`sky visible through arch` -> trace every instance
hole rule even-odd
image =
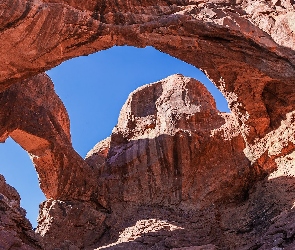
[[[148,83],[155,82],[175,73],[179,73],[199,80],[205,85],[214,97],[216,101],[218,109],[223,112],[228,112],[227,103],[222,95],[200,70],[191,65],[158,51],[151,47],[143,49],[125,46],[123,47],[116,47],[87,56],[72,59],[47,72],[55,84],[55,90],[65,104],[71,120],[71,132],[73,144],[76,151],[84,158],[86,154],[96,143],[109,136],[114,126],[116,125],[119,113],[129,94],[138,87]],[[22,198],[21,204],[27,211],[27,217],[35,228],[37,224],[36,219],[38,215],[38,209],[39,205],[45,198],[38,185],[37,175],[35,170],[27,153],[10,138],[4,144],[0,144],[0,172],[6,179],[8,184],[16,188]]]

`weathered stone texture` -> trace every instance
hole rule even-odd
[[[293,218],[294,184],[294,138],[295,25],[294,0],[268,1],[213,1],[174,0],[170,1],[146,1],[4,0],[0,2],[0,138],[3,142],[9,135],[30,153],[37,169],[42,190],[49,199],[41,206],[39,230],[46,248],[77,249],[97,248],[154,249],[192,248],[251,249],[294,248]],[[115,45],[151,46],[202,69],[224,94],[231,110],[230,114],[218,113],[213,100],[204,87],[195,81],[178,75],[144,87],[131,94],[123,108],[117,125],[110,138],[100,143],[90,152],[85,161],[73,150],[70,139],[68,116],[49,79],[42,72],[70,58],[109,48]],[[16,241],[17,247],[39,247],[36,242],[29,244],[22,235],[30,231],[21,212],[10,212],[9,200],[18,200],[3,184],[0,192],[7,198],[0,200],[7,209],[1,214],[10,220],[23,221],[11,230],[4,226],[0,233],[5,235],[0,241],[8,250]]]
[[[105,220],[107,214],[104,209],[89,202],[69,201],[63,201],[50,199],[40,204],[40,212],[38,220],[39,225],[36,232],[43,238],[45,249],[85,249],[86,246],[97,244],[103,234],[106,230]]]
[[[218,249],[270,249],[274,247],[282,247],[292,250],[293,244],[292,218],[293,213],[291,209],[294,205],[293,154],[273,158],[278,168],[267,177],[268,168],[252,163],[243,152],[245,147],[244,131],[233,114],[218,113],[212,98],[205,88],[195,80],[179,75],[175,75],[156,83],[144,86],[131,93],[121,111],[118,124],[114,129],[111,137],[97,144],[87,155],[86,161],[100,172],[99,187],[99,202],[112,213],[107,216],[106,223],[109,227],[109,234],[103,235],[99,249],[166,249],[205,245],[213,242]],[[281,133],[275,137],[279,143],[285,135]],[[163,221],[168,224],[163,229],[160,225]],[[269,150],[276,150],[278,146],[272,145]],[[266,139],[267,143],[271,143],[270,139]],[[286,126],[292,131],[292,126]],[[151,225],[159,229],[154,229]]]
[[[134,202],[140,204],[154,204],[170,206],[175,205],[201,207],[221,200],[236,199],[249,184],[249,180],[254,179],[254,172],[251,172],[250,162],[243,153],[244,145],[243,137],[239,134],[229,140],[224,140],[222,132],[214,132],[225,123],[224,117],[217,112],[213,98],[202,84],[190,78],[186,78],[180,75],[174,75],[156,83],[142,87],[131,94],[122,109],[118,121],[117,125],[114,129],[109,142],[110,146],[105,163],[98,166],[104,178],[102,182],[104,186],[99,190],[106,190],[101,196],[105,200],[99,201],[107,208],[110,203],[123,202]],[[102,149],[98,153],[92,152],[95,158],[102,154],[104,148],[100,144],[95,147]],[[93,160],[90,155],[85,159],[90,165]],[[221,176],[224,172],[228,173]]]
[[[66,109],[54,90],[53,85],[49,77],[44,74],[40,74],[32,78],[13,85],[5,91],[0,93],[0,122],[1,126],[0,133],[0,137],[3,143],[9,135],[28,152],[37,170],[41,188],[47,198],[67,198],[69,197],[82,200],[89,200],[91,195],[95,192],[95,180],[89,176],[93,174],[91,169],[75,151],[72,147],[69,128],[69,120]],[[87,183],[83,180],[88,179]]]
[[[292,100],[293,93],[291,89],[294,81],[294,41],[293,26],[294,7],[292,1],[207,1],[203,2],[193,1],[115,1],[105,1],[101,2],[93,1],[82,2],[78,1],[36,1],[6,0],[1,3],[3,11],[0,22],[2,25],[0,55],[1,68],[0,81],[3,89],[14,82],[50,68],[71,57],[87,54],[116,45],[130,45],[140,47],[149,45],[198,67],[207,73],[217,86],[223,87],[225,92],[234,93],[235,97],[230,104],[231,110],[236,114],[241,126],[247,127],[247,142],[252,145],[256,137],[262,138],[284,119],[290,108],[283,104],[271,105],[268,101],[269,95],[280,96],[288,93],[288,99]],[[12,10],[9,6],[15,6]]]
[[[5,249],[18,250],[31,250],[42,249],[42,245],[40,243],[40,239],[33,231],[31,223],[25,218],[26,212],[23,208],[20,207],[20,199],[19,195],[15,189],[6,183],[4,177],[0,174],[0,249],[7,250]]]

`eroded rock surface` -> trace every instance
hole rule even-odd
[[[0,22],[2,43],[1,50],[1,80],[3,88],[13,80],[25,77],[52,67],[65,60],[75,56],[87,54],[116,45],[126,44],[141,47],[150,45],[179,58],[207,71],[217,83],[221,76],[230,83],[234,78],[226,79],[228,77],[239,74],[239,68],[248,69],[258,69],[253,74],[263,74],[279,80],[283,77],[282,70],[289,71],[285,77],[291,76],[294,57],[293,53],[288,49],[294,49],[294,9],[292,0],[280,1],[191,1],[187,0],[161,1],[150,0],[146,1],[107,1],[99,2],[92,0],[88,2],[59,0],[34,1],[24,0],[3,0],[1,4],[2,13]],[[221,67],[228,64],[234,67]],[[225,77],[226,72],[231,74]]]
[[[294,200],[294,153],[276,158],[277,170],[267,177],[269,169],[261,168],[255,163],[251,163],[243,151],[246,146],[243,127],[241,128],[234,114],[219,113],[216,109],[214,101],[206,89],[195,80],[178,75],[174,75],[154,84],[143,86],[131,94],[122,109],[117,125],[114,129],[111,137],[99,143],[87,155],[86,161],[100,172],[100,195],[99,200],[110,212],[105,222],[109,227],[109,232],[102,236],[99,249],[167,249],[193,247],[200,250],[205,245],[212,244],[209,249],[266,249],[279,248],[290,249],[294,248],[292,224]],[[282,139],[278,135],[276,140]]]
[[[44,249],[85,249],[85,247],[97,244],[100,240],[101,236],[106,232],[107,228],[105,222],[107,214],[106,210],[101,207],[97,207],[97,205],[89,202],[84,202],[72,200],[66,201],[48,199],[40,205],[40,211],[38,219],[38,224],[37,233],[42,237],[44,244]]]
[[[44,74],[40,74],[30,79],[26,80],[12,86],[5,91],[0,93],[0,125],[1,123],[0,136],[2,143],[9,135],[28,152],[37,170],[41,188],[47,198],[61,198],[66,199],[89,200],[91,195],[95,192],[95,179],[90,177],[94,174],[92,170],[75,151],[72,147],[69,128],[69,120],[66,109],[54,90],[53,85],[49,77]]]
[[[66,249],[84,248],[167,249],[192,247],[198,249],[206,247],[226,249],[294,249],[293,217],[294,183],[294,111],[295,47],[294,0],[272,1],[210,1],[193,1],[187,0],[159,1],[149,0],[145,1],[3,0],[0,4],[0,90],[1,100],[0,117],[2,142],[10,135],[31,154],[39,174],[42,189],[49,199],[42,206],[39,229],[48,249],[58,247]],[[72,148],[69,135],[68,120],[65,110],[46,77],[38,74],[70,58],[109,48],[114,45],[151,46],[202,69],[220,89],[228,100],[231,114],[218,114],[211,98],[199,84],[195,83],[196,91],[188,95],[187,89],[192,90],[188,80],[176,80],[178,87],[166,80],[133,93],[123,109],[117,126],[110,138],[97,145],[85,162]],[[81,221],[87,221],[85,229],[81,228]]]
[[[19,195],[15,189],[6,183],[4,177],[0,174],[0,249],[7,250],[5,249],[18,250],[16,249],[25,250],[31,250],[42,249],[42,245],[40,243],[40,237],[34,233],[31,223],[25,218],[26,212],[23,208],[20,207],[20,199]]]
[[[1,2],[2,14],[0,18],[1,43],[0,50],[0,81],[2,90],[14,82],[24,79],[57,65],[63,61],[76,56],[87,54],[117,45],[129,45],[140,47],[149,45],[202,69],[216,85],[221,88],[228,99],[231,111],[237,116],[240,126],[244,128],[243,135],[248,146],[249,158],[253,159],[251,148],[255,147],[256,139],[261,139],[278,127],[283,120],[287,119],[287,114],[293,111],[294,92],[293,88],[295,72],[294,62],[294,0],[274,1],[212,1],[191,1],[187,0],[163,1],[108,1],[52,1],[6,0]],[[263,157],[262,161],[268,166],[274,165],[273,158]],[[267,151],[264,145],[260,151]]]
[[[175,205],[184,207],[188,206],[201,207],[221,200],[236,199],[249,184],[248,180],[253,179],[254,172],[251,172],[250,161],[245,157],[243,150],[245,146],[241,134],[237,134],[230,139],[224,141],[224,131],[217,131],[225,122],[226,117],[218,112],[213,98],[202,84],[195,80],[178,75],[174,75],[154,84],[143,86],[131,94],[121,111],[118,122],[109,140],[109,148],[105,161],[100,165],[100,157],[105,156],[104,147],[108,140],[98,144],[86,160],[90,165],[95,157],[96,164],[92,167],[97,167],[105,179],[102,181],[103,185],[100,189],[102,199],[99,203],[108,208],[111,203],[124,202],[130,202],[141,204],[154,204],[171,206]],[[228,174],[221,176],[224,171]]]
[[[87,155],[86,162],[97,171],[99,178],[97,183],[98,189],[97,203],[54,200],[48,200],[41,207],[37,232],[42,235],[47,249],[61,248],[86,249],[167,249],[191,247],[198,249],[214,249],[214,245],[208,245],[213,241],[217,246],[225,247],[232,243],[230,237],[217,224],[219,209],[225,204],[238,204],[247,198],[249,189],[262,174],[261,170],[251,168],[250,162],[243,152],[245,144],[237,122],[231,114],[222,114],[217,111],[214,100],[205,87],[196,80],[178,75],[174,75],[156,83],[144,86],[131,93],[121,111],[118,122],[111,136],[98,144]],[[240,246],[246,243],[240,238]]]
[[[83,201],[70,194],[80,191],[79,182],[72,186],[75,190],[68,189],[66,199],[50,199],[41,204],[37,232],[41,238],[31,233],[37,239],[35,249],[40,246],[44,249],[192,249],[270,249],[274,247],[289,249],[293,249],[293,210],[295,195],[294,170],[294,157],[291,146],[283,155],[275,154],[271,156],[277,167],[276,171],[261,166],[254,161],[249,160],[245,150],[247,146],[245,135],[245,128],[241,126],[235,113],[221,113],[216,110],[215,102],[205,87],[196,80],[179,75],[174,75],[158,82],[144,86],[131,93],[121,111],[118,122],[111,136],[96,145],[88,154],[85,161],[79,158],[69,169],[79,168],[81,162],[91,170],[92,176],[79,175],[80,180],[96,181],[96,190],[89,188],[91,195],[85,194]],[[46,110],[62,110],[53,118],[58,120],[67,139],[59,140],[70,148],[70,141],[68,132],[68,118],[57,96],[47,103],[38,102],[38,94],[29,110],[24,109],[18,114],[27,114],[39,107],[47,107]],[[277,135],[268,138],[277,138],[278,143],[273,145],[271,139],[264,139],[271,150],[279,150],[278,145],[282,144],[286,135],[292,134],[292,121],[281,134],[282,128],[278,128]],[[22,94],[19,100],[12,93],[19,85],[2,92],[17,102],[28,96],[32,98],[32,91]],[[33,80],[21,83],[29,89],[37,85]],[[46,79],[50,90],[53,85],[45,75],[40,75],[37,82]],[[39,131],[45,128],[54,133],[54,129],[37,120],[40,125]],[[60,147],[68,158],[76,156],[74,151],[66,151]],[[21,145],[28,149],[26,141],[18,140]],[[59,145],[58,133],[52,144]],[[18,130],[24,131],[25,126],[19,123]],[[37,170],[44,167],[35,162]],[[15,241],[5,235],[8,243]],[[6,135],[14,135],[14,132],[8,131]],[[57,105],[60,109],[51,108]],[[45,133],[42,138],[47,138]]]

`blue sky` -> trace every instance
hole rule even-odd
[[[73,144],[76,151],[84,158],[86,154],[96,143],[110,135],[113,128],[116,124],[120,110],[130,93],[138,87],[148,83],[155,82],[173,74],[178,73],[198,79],[207,87],[214,97],[217,103],[217,108],[221,111],[228,111],[227,103],[221,94],[200,70],[191,65],[158,51],[151,47],[143,49],[125,46],[123,47],[116,47],[87,56],[72,59],[47,72],[55,84],[56,91],[64,103],[68,111],[71,122],[71,132]],[[0,173],[4,175],[8,183],[16,188],[20,194],[22,199],[21,204],[27,211],[27,217],[35,228],[39,205],[45,198],[38,185],[37,175],[27,153],[18,145],[13,140],[9,139],[4,144],[0,144]]]

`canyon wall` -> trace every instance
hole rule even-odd
[[[176,249],[195,246],[191,249],[249,249],[294,248],[293,216],[294,186],[294,136],[295,26],[294,0],[274,1],[203,1],[183,0],[161,1],[133,1],[17,0],[3,0],[0,4],[0,45],[0,104],[1,142],[10,136],[30,153],[39,176],[40,186],[48,200],[41,204],[37,236],[30,228],[19,205],[18,195],[13,191],[6,193],[9,188],[4,181],[1,190],[2,200],[1,221],[9,221],[1,226],[1,234],[6,235],[0,243],[4,249],[57,249],[117,249]],[[230,114],[219,113],[210,94],[201,84],[192,79],[177,75],[143,87],[131,94],[121,111],[118,123],[110,137],[96,145],[84,161],[72,148],[69,130],[69,118],[49,79],[43,72],[70,58],[110,48],[115,45],[151,46],[202,69],[224,95],[229,103]]]

